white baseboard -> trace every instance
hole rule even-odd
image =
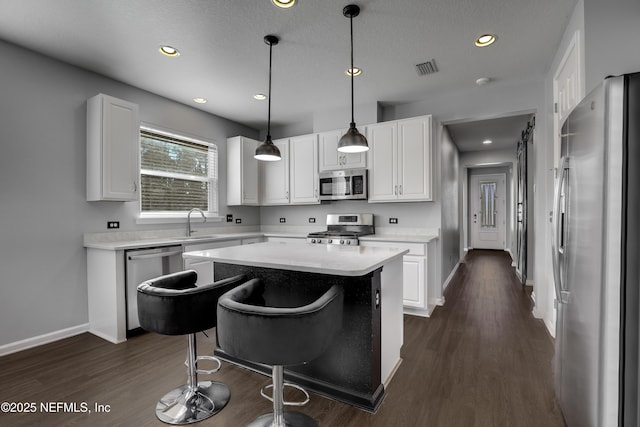
[[[551,337],[555,338],[555,325],[552,324],[552,322],[548,322],[547,320],[544,320],[544,323]]]
[[[458,262],[452,270],[447,278],[443,284],[442,290],[444,291],[447,287],[455,274],[461,263],[461,261],[458,261]],[[441,303],[443,304],[436,304],[439,305],[443,305],[444,303],[444,297],[442,297],[443,302]]]
[[[405,314],[422,317],[426,317],[426,318],[430,317],[432,310],[433,312],[433,307],[429,307],[425,309],[414,308],[412,307],[405,307],[407,306],[403,307],[403,314]]]
[[[89,331],[89,323],[84,324],[49,333],[34,337],[0,346],[0,357],[13,353],[35,347],[77,335]]]

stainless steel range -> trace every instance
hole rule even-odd
[[[327,231],[310,233],[307,237],[307,243],[318,244],[325,244],[348,245],[355,246],[359,245],[358,237],[374,233],[373,214],[327,214]]]

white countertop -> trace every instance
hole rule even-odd
[[[428,243],[440,237],[436,234],[424,234],[402,235],[399,234],[395,235],[385,235],[373,234],[359,237],[359,241],[370,241],[393,242],[418,243]]]
[[[260,237],[279,237],[304,239],[309,231],[305,228],[280,228],[273,227],[263,230],[246,230],[231,231],[227,229],[220,229],[219,231],[214,228],[200,230],[191,238],[184,237],[184,230],[158,230],[131,232],[84,233],[84,246],[88,248],[108,250],[123,250],[161,246],[198,244],[202,243]],[[376,234],[359,237],[363,241],[400,242],[413,243],[427,243],[439,238],[439,230],[429,230],[421,229],[411,230],[400,233],[389,232],[381,226],[379,233],[376,229]],[[322,231],[324,226],[319,227],[310,231]]]
[[[408,250],[390,248],[366,247],[359,246],[351,247],[336,245],[319,245],[282,242],[265,242],[256,244],[189,252],[183,254],[184,258],[213,260],[214,262],[307,272],[346,276],[362,276],[404,255]]]

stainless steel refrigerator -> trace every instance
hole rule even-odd
[[[639,227],[640,215],[640,72],[606,79],[574,109],[563,125],[561,133],[561,164],[557,174],[554,201],[553,265],[556,290],[557,314],[554,368],[556,396],[568,427],[589,427],[638,426],[638,332],[640,241]]]

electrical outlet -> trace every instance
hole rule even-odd
[[[316,218],[312,217],[311,216],[308,220],[309,223],[314,223],[316,222]]]
[[[233,222],[233,215],[231,214],[227,214],[226,217],[226,222]]]
[[[286,218],[282,217],[280,219],[279,217],[279,222],[282,223],[286,223]]]
[[[235,221],[236,224],[241,224],[242,221],[241,218],[236,218]]]
[[[398,218],[389,218],[389,223],[392,224],[398,224]]]
[[[110,229],[118,229],[120,226],[119,221],[108,221],[107,224],[107,228]]]

